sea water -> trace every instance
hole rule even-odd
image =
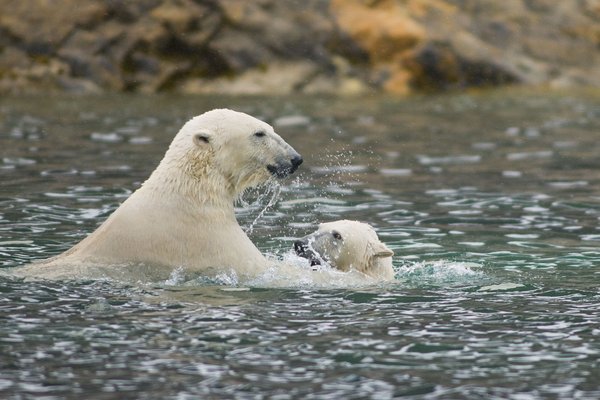
[[[298,172],[275,187],[250,192],[236,206],[239,222],[265,255],[297,265],[293,274],[282,276],[274,269],[252,281],[241,281],[233,274],[190,282],[175,268],[167,281],[139,284],[105,280],[69,282],[31,282],[0,276],[0,397],[8,399],[46,398],[149,399],[233,398],[248,399],[352,399],[375,398],[480,399],[600,398],[600,226],[600,93],[511,90],[398,99],[386,97],[348,98],[295,97],[259,98],[108,95],[91,97],[3,97],[0,101],[0,266],[7,269],[60,253],[94,230],[155,168],[175,133],[186,120],[211,108],[225,106],[250,113],[269,122],[306,159]],[[396,283],[364,282],[330,270],[328,282],[313,279],[311,269],[302,269],[291,252],[293,240],[315,230],[319,222],[353,218],[374,225],[381,239],[395,252]]]

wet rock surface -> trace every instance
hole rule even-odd
[[[493,85],[523,84],[557,86],[600,86],[600,0],[558,2],[551,0],[414,0],[410,1],[376,0],[258,0],[143,0],[132,2],[112,0],[7,0],[0,3],[0,93],[21,93],[49,91],[91,92],[112,91],[252,94],[321,93],[352,94],[379,91],[401,94]]]

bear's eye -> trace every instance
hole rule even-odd
[[[342,240],[342,236],[339,232],[335,231],[331,233],[333,234],[332,235],[334,239],[338,240]]]
[[[266,136],[266,133],[263,131],[259,131],[254,133],[254,136],[257,137],[261,138]]]

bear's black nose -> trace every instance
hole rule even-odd
[[[294,249],[297,255],[299,256],[303,256],[307,253],[306,252],[308,249],[307,245],[301,240],[298,240],[294,242]]]
[[[294,151],[291,158],[289,159],[278,160],[277,162],[273,164],[267,165],[267,170],[273,175],[278,178],[282,178],[286,177],[296,171],[298,167],[303,161],[302,157]]]
[[[292,165],[291,172],[293,172],[303,163],[303,159],[299,154],[295,156],[294,156],[290,161]]]
[[[303,163],[303,159],[302,156],[298,155],[294,157],[293,157],[291,161],[292,165],[295,165],[293,166],[297,167]]]

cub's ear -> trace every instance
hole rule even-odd
[[[198,146],[203,147],[211,143],[212,136],[209,132],[203,131],[200,132],[198,132],[193,135],[193,142]]]
[[[370,247],[373,257],[390,257],[394,255],[394,252],[386,246],[383,242],[379,241],[371,243],[370,242]]]

